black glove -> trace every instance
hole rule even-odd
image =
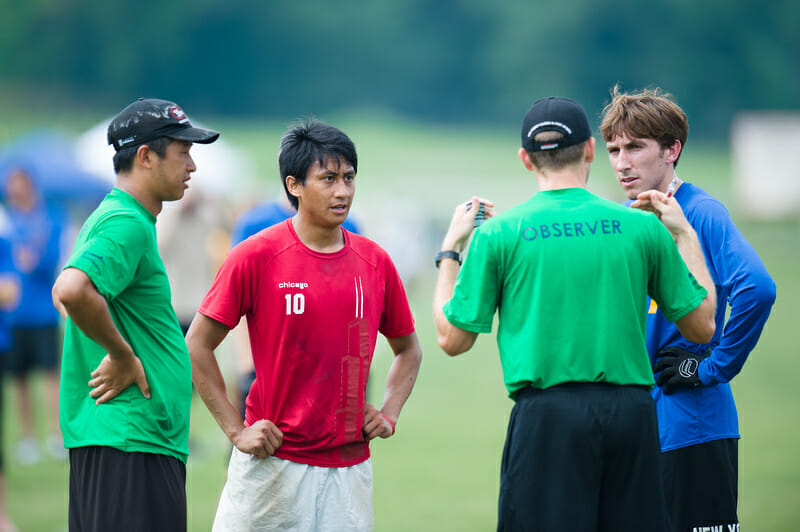
[[[699,363],[710,355],[711,347],[702,354],[696,354],[680,348],[672,346],[661,350],[657,354],[659,358],[654,367],[654,371],[657,375],[656,384],[662,387],[665,394],[670,394],[681,388],[692,388],[704,386],[698,375]]]

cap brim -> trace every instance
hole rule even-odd
[[[166,136],[173,139],[186,141],[205,144],[211,143],[217,140],[220,134],[221,133],[211,130],[191,126],[168,134]]]

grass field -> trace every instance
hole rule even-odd
[[[451,360],[436,347],[430,308],[435,271],[431,264],[408,287],[425,356],[418,383],[398,424],[396,437],[372,444],[375,485],[375,527],[377,531],[481,531],[494,529],[500,457],[511,402],[505,395],[493,337],[481,337],[471,353]],[[795,529],[800,519],[800,459],[798,453],[800,406],[795,380],[800,373],[797,330],[790,307],[800,296],[800,221],[764,223],[741,220],[731,202],[729,158],[725,148],[690,145],[681,162],[680,174],[725,201],[746,237],[752,242],[778,284],[778,299],[759,345],[733,386],[739,410],[742,436],[740,451],[740,517],[744,528],[761,532],[782,532]],[[361,218],[368,234],[380,235],[387,218],[402,221],[402,216],[386,207],[399,199],[413,205],[425,220],[431,238],[420,245],[435,245],[456,203],[475,193],[493,199],[502,211],[536,191],[532,175],[524,172],[516,156],[518,136],[516,123],[506,132],[467,130],[393,122],[389,126],[379,120],[324,117],[351,134],[360,151],[356,212]],[[6,388],[4,438],[9,512],[23,531],[47,532],[66,529],[67,465],[50,461],[26,468],[15,464],[10,449],[17,432],[12,398]],[[192,421],[192,455],[189,462],[187,488],[191,531],[209,530],[225,473],[228,444],[198,399]],[[209,120],[233,144],[252,154],[265,179],[265,197],[277,191],[274,160],[283,124],[221,123]],[[590,181],[590,189],[612,199],[622,199],[601,150]],[[375,356],[371,399],[378,404],[391,353],[382,341]],[[0,131],[0,143],[20,132],[25,119],[12,119]],[[60,118],[73,132],[90,125],[103,117]],[[229,365],[225,348],[219,356]]]

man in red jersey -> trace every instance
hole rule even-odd
[[[291,128],[281,140],[279,167],[286,194],[298,213],[286,221],[263,230],[236,246],[228,255],[189,330],[187,337],[196,389],[234,447],[213,530],[372,530],[372,477],[368,442],[377,437],[388,438],[394,434],[396,421],[415,383],[422,355],[404,288],[389,255],[373,242],[342,228],[354,196],[357,159],[354,143],[340,130],[314,120]],[[245,421],[228,397],[213,351],[242,316],[246,316],[256,376],[247,400]],[[378,331],[386,337],[395,355],[388,375],[383,403],[379,409],[366,402],[366,385]]]

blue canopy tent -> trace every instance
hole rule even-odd
[[[0,186],[4,186],[9,174],[16,168],[21,168],[31,175],[34,182],[46,201],[68,205],[81,204],[85,206],[94,207],[114,185],[101,177],[81,169],[75,155],[75,146],[73,140],[56,131],[43,130],[29,133],[0,147]]]

